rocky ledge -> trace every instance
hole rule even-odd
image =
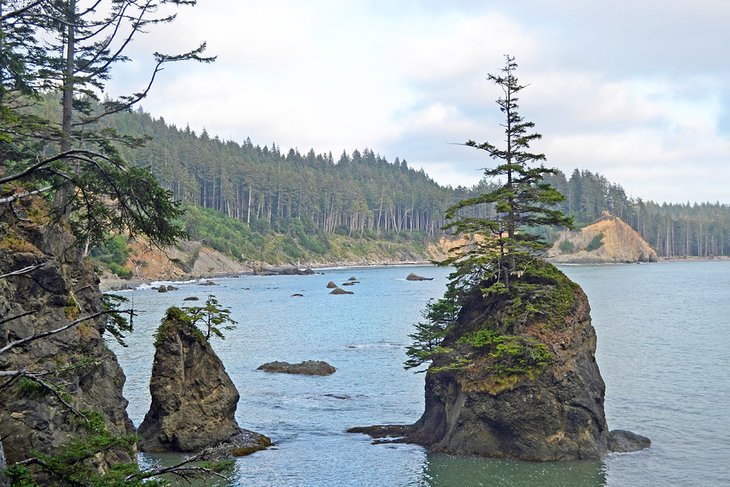
[[[221,362],[202,333],[192,324],[186,314],[177,308],[170,308],[156,334],[156,348],[150,385],[152,400],[150,408],[138,430],[142,438],[139,444],[140,451],[153,452],[197,452],[209,447],[216,447],[229,455],[242,456],[266,448],[272,444],[268,437],[239,427],[235,417],[239,394]]]
[[[629,432],[619,431],[609,432],[604,413],[605,386],[595,359],[596,335],[591,323],[588,300],[580,288],[552,265],[536,260],[512,284],[512,288],[485,295],[482,290],[490,287],[494,282],[483,282],[466,298],[455,322],[448,328],[440,350],[427,371],[425,385],[425,412],[414,425],[389,425],[354,428],[348,431],[368,434],[381,441],[420,443],[431,451],[539,461],[597,459],[612,451],[625,452],[649,447],[649,439]]]

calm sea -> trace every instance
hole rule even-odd
[[[240,426],[269,435],[277,446],[237,460],[232,485],[263,486],[709,486],[730,485],[730,262],[677,262],[640,265],[562,266],[563,271],[583,287],[589,298],[598,339],[597,359],[607,387],[605,410],[610,428],[628,429],[650,437],[654,443],[648,451],[610,456],[602,461],[541,464],[428,454],[420,447],[409,445],[371,445],[368,437],[344,433],[348,427],[386,423],[413,423],[423,411],[423,375],[402,369],[409,334],[428,300],[442,295],[448,270],[431,267],[396,267],[329,269],[323,275],[226,278],[214,280],[219,285],[207,287],[191,282],[168,294],[144,289],[124,293],[140,312],[127,349],[115,348],[127,376],[125,389],[130,417],[138,426],[150,404],[148,386],[153,354],[152,335],[167,306],[188,304],[183,297],[213,294],[230,309],[239,326],[213,345],[241,394],[237,415]],[[262,363],[275,360],[297,362],[310,359],[327,361],[338,369],[329,378],[270,374],[255,370]],[[354,295],[328,295],[327,281],[344,282],[353,275],[361,282],[352,288]],[[406,282],[408,272],[435,278],[431,281]]]

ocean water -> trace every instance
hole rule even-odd
[[[583,287],[589,298],[598,339],[597,360],[607,386],[605,407],[609,427],[632,430],[650,437],[654,445],[643,452],[610,456],[598,462],[535,463],[427,454],[423,448],[412,445],[372,445],[366,436],[344,433],[348,427],[415,422],[423,411],[423,375],[402,369],[408,337],[429,299],[441,296],[449,270],[432,267],[388,267],[327,269],[314,276],[248,276],[215,280],[217,287],[188,282],[168,294],[146,289],[124,292],[140,313],[127,348],[114,347],[127,377],[125,388],[130,418],[138,426],[149,406],[149,376],[154,352],[152,335],[167,307],[201,303],[210,293],[231,310],[238,327],[212,343],[241,394],[236,417],[241,426],[271,436],[276,447],[237,460],[230,485],[255,486],[698,486],[730,485],[730,262],[677,262],[640,265],[562,266],[563,271]],[[329,377],[294,376],[256,371],[257,366],[272,360],[295,361],[326,360],[338,369]],[[340,284],[352,276],[359,278],[353,295],[330,295],[325,286],[331,280]],[[435,278],[431,281],[406,282],[408,272]],[[144,462],[169,461],[167,457],[141,456]],[[182,301],[188,295],[202,299],[196,303]]]

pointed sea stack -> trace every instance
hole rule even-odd
[[[239,395],[223,365],[204,336],[190,321],[186,314],[175,307],[169,309],[157,333],[156,348],[150,385],[152,403],[138,431],[142,438],[139,444],[140,451],[153,452],[197,452],[208,447],[222,447],[229,455],[240,456],[271,446],[271,440],[263,435],[239,428],[235,416]]]
[[[541,260],[535,260],[518,276],[513,276],[511,290],[485,296],[482,291],[495,283],[486,281],[475,287],[441,344],[446,352],[434,359],[426,374],[425,391],[425,412],[415,425],[354,428],[351,432],[362,432],[378,438],[400,436],[396,441],[418,443],[432,451],[537,461],[552,461],[600,458],[620,444],[620,451],[632,451],[647,447],[650,443],[647,438],[618,431],[609,433],[604,412],[605,387],[595,359],[596,335],[591,323],[589,303],[582,290],[555,267]]]

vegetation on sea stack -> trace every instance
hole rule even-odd
[[[530,152],[530,143],[542,137],[532,131],[534,124],[525,120],[518,112],[518,93],[524,88],[515,75],[517,65],[513,57],[508,56],[500,75],[489,75],[488,79],[500,87],[502,94],[496,101],[505,118],[504,124],[505,146],[501,147],[488,142],[479,143],[469,140],[465,145],[486,151],[497,163],[496,167],[485,170],[485,175],[495,181],[484,193],[461,201],[447,211],[448,227],[468,242],[455,249],[451,256],[439,264],[455,266],[444,297],[428,305],[424,316],[426,321],[417,325],[417,331],[410,337],[415,341],[407,350],[406,368],[416,367],[428,361],[433,362],[428,372],[461,371],[471,384],[479,384],[493,391],[513,385],[521,377],[538,375],[553,358],[549,350],[534,331],[535,327],[548,329],[563,326],[565,314],[574,306],[575,286],[560,271],[540,258],[548,245],[533,229],[546,226],[572,226],[572,220],[554,207],[563,200],[563,195],[542,180],[545,175],[555,174],[556,170],[544,166],[545,154]],[[467,210],[490,204],[495,209],[484,217],[473,216],[479,213]]]

